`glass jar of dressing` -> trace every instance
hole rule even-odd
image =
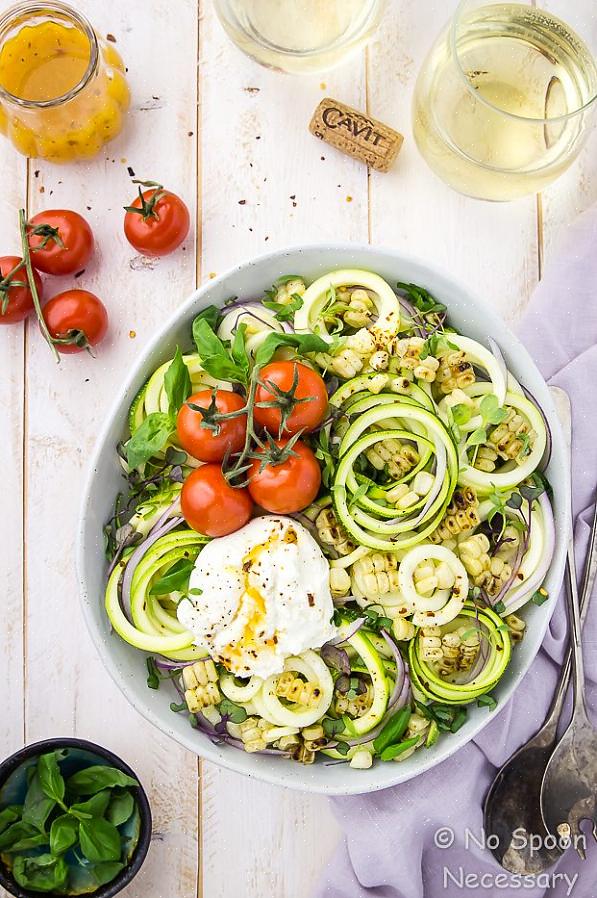
[[[27,1],[12,7],[0,16],[0,129],[22,154],[58,163],[95,156],[105,144],[120,132],[130,99],[122,59],[112,44],[101,39],[84,16],[62,2],[33,2]]]

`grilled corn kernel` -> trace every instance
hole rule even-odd
[[[436,381],[439,385],[441,392],[447,394],[456,389],[462,390],[466,387],[472,385],[476,379],[472,365],[467,361],[464,351],[458,350],[452,350],[441,356],[440,363],[436,376]]]
[[[419,639],[420,656],[423,661],[432,661],[441,660],[443,656],[441,640],[440,636],[420,636]]]
[[[347,309],[343,315],[344,322],[351,327],[359,328],[368,326],[371,322],[373,314],[375,310],[375,304],[367,291],[361,288],[357,288],[351,291],[349,298],[349,304]]]
[[[195,713],[205,708],[218,704],[222,700],[218,685],[218,675],[214,662],[210,659],[206,661],[200,661],[188,666],[183,669],[182,677],[185,688],[185,700],[191,712]]]
[[[411,485],[413,491],[421,497],[427,496],[434,485],[436,479],[429,472],[423,471],[419,471],[414,478]]]
[[[352,564],[351,573],[352,582],[355,593],[369,599],[377,599],[388,593],[398,589],[398,564],[396,556],[392,553],[379,553],[375,552],[365,556]]]
[[[477,469],[486,473],[492,473],[495,469],[498,456],[495,450],[488,446],[479,446],[473,465]]]
[[[405,619],[405,618],[399,616],[394,619],[392,627],[394,638],[400,641],[404,641],[411,640],[415,635],[416,630],[412,622]]]
[[[259,727],[260,720],[255,717],[248,717],[244,722],[239,725],[240,733],[240,738],[243,744],[245,751],[250,752],[260,751],[266,748],[267,744],[263,736],[263,728]],[[268,726],[267,722],[263,721]]]
[[[374,337],[370,331],[365,328],[362,328],[354,334],[347,337],[344,344],[345,348],[357,354],[361,359],[369,357],[372,353],[376,351],[376,345]]]
[[[419,462],[420,458],[418,451],[411,445],[395,439],[386,439],[379,442],[364,452],[371,465],[378,470],[387,469],[389,476],[396,480],[400,480]]]
[[[289,701],[307,707],[315,707],[318,703],[321,696],[321,689],[317,683],[307,682],[290,671],[285,671],[277,678],[275,689],[276,695],[286,698]]]
[[[393,356],[399,359],[401,368],[405,368],[412,371],[421,363],[420,356],[425,340],[419,337],[411,337],[409,338],[394,338],[387,344],[386,349]]]
[[[349,348],[344,347],[336,355],[332,356],[326,353],[315,353],[314,359],[318,366],[329,373],[335,374],[344,379],[350,379],[358,374],[363,369],[363,360],[356,352]]]
[[[435,568],[435,576],[437,580],[437,585],[439,589],[451,589],[454,585],[455,581],[455,577],[453,572],[449,565],[445,562],[440,562]]]
[[[315,759],[315,751],[307,748],[304,743],[299,747],[295,756],[296,760],[303,764],[310,764],[314,763]]]
[[[472,530],[479,525],[480,521],[478,513],[478,499],[474,490],[468,486],[456,490],[442,520],[436,529],[428,538],[431,543],[440,543]]]
[[[280,750],[293,753],[300,746],[301,742],[299,735],[294,735],[283,736],[277,741],[276,745]]]
[[[268,727],[262,730],[262,738],[268,743],[272,743],[284,737],[293,736],[297,735],[299,731],[298,728],[290,726],[268,726]]]
[[[385,350],[377,350],[368,358],[368,364],[369,368],[375,371],[386,371],[389,365],[390,356]]]
[[[372,693],[368,684],[366,690],[352,698],[348,694],[336,693],[335,698],[335,707],[338,714],[347,714],[354,719],[362,716],[368,712],[372,702]]]
[[[491,431],[487,439],[499,456],[505,460],[515,460],[524,453],[525,447],[533,442],[536,436],[535,432],[531,430],[529,425],[522,416],[510,406],[505,419]]]
[[[354,769],[367,769],[371,767],[373,762],[373,757],[371,752],[365,749],[361,749],[355,752],[349,763],[350,767]]]
[[[526,622],[514,614],[510,614],[505,617],[505,622],[508,628],[512,642],[520,642],[524,636],[526,628]]]
[[[343,568],[330,568],[329,577],[330,589],[332,596],[339,597],[347,595],[350,590],[351,584],[351,578],[347,571]]]
[[[429,383],[435,382],[437,371],[439,367],[439,361],[432,356],[429,356],[423,360],[419,360],[419,362],[414,369],[414,377]]]
[[[303,296],[306,288],[304,281],[299,278],[291,280],[284,284],[279,285],[276,290],[275,301],[282,304],[289,304],[294,294],[295,295]]]
[[[354,551],[355,545],[351,542],[338,521],[334,512],[330,506],[321,510],[317,517],[315,522],[320,542],[325,546],[332,546],[339,555],[347,555]]]
[[[415,736],[424,737],[430,725],[430,720],[422,715],[415,712],[409,718],[406,731],[405,738],[411,738]]]
[[[409,493],[409,486],[404,483],[400,483],[386,491],[385,495],[388,502],[392,503],[396,503],[403,497]]]

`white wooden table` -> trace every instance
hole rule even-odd
[[[149,725],[128,705],[101,666],[80,615],[72,550],[83,474],[100,423],[125,373],[153,331],[197,284],[240,261],[285,244],[341,239],[386,244],[439,263],[493,303],[512,322],[518,318],[550,254],[559,229],[597,198],[597,156],[595,139],[564,179],[542,195],[503,206],[459,197],[432,176],[417,153],[410,134],[410,98],[416,72],[439,24],[455,5],[455,0],[390,0],[391,9],[373,45],[342,68],[320,76],[296,79],[268,72],[241,56],[225,39],[208,0],[78,0],[101,32],[113,34],[128,66],[134,104],[124,133],[92,164],[57,167],[18,156],[4,141],[0,143],[0,252],[18,254],[17,210],[69,207],[86,214],[97,236],[98,252],[78,284],[103,296],[111,317],[111,334],[95,358],[68,356],[56,367],[32,320],[26,326],[0,327],[0,549],[3,597],[0,630],[0,756],[43,737],[76,735],[105,743],[135,766],[149,791],[155,818],[154,839],[147,863],[126,894],[148,898],[230,898],[306,898],[340,834],[324,800],[280,790],[200,762]],[[310,115],[323,95],[331,95],[370,112],[407,134],[405,144],[393,173],[377,175],[316,141],[306,130]],[[197,215],[184,251],[159,262],[137,257],[122,237],[122,206],[133,197],[127,166],[139,177],[158,180],[180,193]]]

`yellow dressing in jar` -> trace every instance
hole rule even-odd
[[[21,153],[55,162],[64,162],[95,156],[105,144],[120,132],[130,99],[122,60],[114,47],[100,39],[86,19],[65,4],[27,2],[14,7],[0,18],[0,130],[5,133]]]

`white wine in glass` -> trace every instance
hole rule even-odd
[[[221,23],[229,37],[244,53],[266,67],[297,74],[325,70],[338,64],[367,41],[377,28],[387,0],[215,0],[215,8]]]
[[[454,189],[471,196],[492,200],[509,200],[540,190],[560,175],[572,163],[582,148],[595,115],[597,91],[597,66],[590,46],[566,24],[551,13],[523,3],[494,3],[465,1],[459,7],[454,18],[433,47],[418,76],[413,105],[413,129],[418,148],[433,171]]]

